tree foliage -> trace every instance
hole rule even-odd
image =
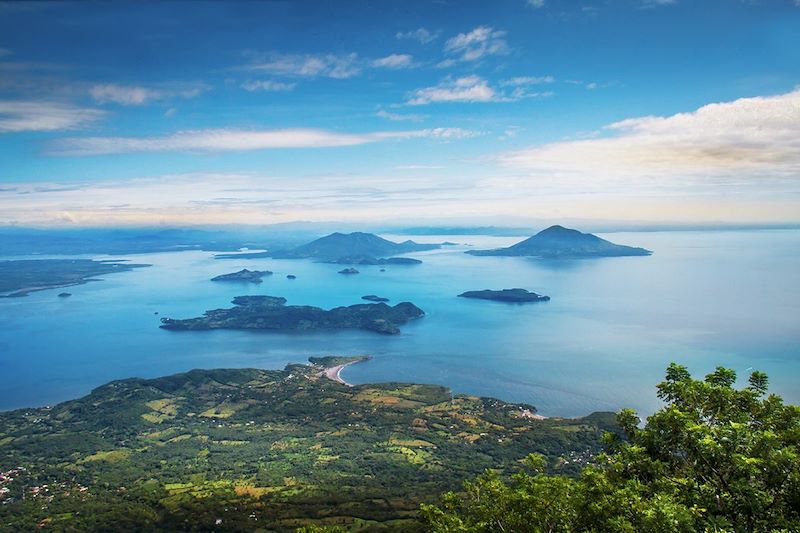
[[[518,532],[602,532],[800,531],[800,459],[797,452],[800,439],[800,407],[784,404],[780,397],[767,394],[768,382],[766,374],[753,372],[746,387],[735,389],[736,373],[721,367],[701,380],[693,379],[685,367],[673,364],[667,369],[665,381],[658,385],[658,395],[666,406],[648,418],[643,428],[634,411],[624,410],[617,416],[625,435],[607,435],[607,451],[575,479],[545,474],[543,457],[534,455],[528,458],[526,469],[506,481],[491,471],[465,484],[463,493],[445,493],[441,506],[423,506],[423,515],[433,532],[513,531]]]

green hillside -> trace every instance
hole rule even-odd
[[[419,530],[418,513],[421,502],[436,502],[441,491],[458,488],[463,481],[488,469],[515,472],[529,453],[540,453],[551,459],[554,472],[574,474],[599,451],[602,431],[616,427],[612,413],[598,413],[582,419],[533,419],[534,408],[487,398],[455,396],[440,386],[390,383],[349,387],[323,377],[323,365],[339,362],[322,359],[315,365],[291,365],[281,372],[249,369],[195,371],[156,379],[128,379],[103,385],[84,398],[48,408],[19,410],[0,415],[0,529],[33,530],[39,525],[61,530],[273,530],[290,530],[306,524],[346,525],[355,529]]]

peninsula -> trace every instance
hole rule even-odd
[[[521,242],[509,247],[489,250],[470,250],[464,253],[479,256],[525,256],[552,259],[569,259],[603,257],[638,256],[645,256],[652,255],[651,251],[641,248],[615,244],[592,234],[585,233],[558,225],[554,225]]]
[[[327,378],[327,371],[349,362],[349,357],[312,358],[312,365],[290,364],[283,370],[243,369],[197,370],[154,379],[129,378],[102,385],[85,397],[49,407],[0,412],[0,525],[10,531],[35,531],[42,528],[60,531],[295,531],[298,527],[334,525],[355,529],[421,531],[419,504],[437,502],[442,491],[460,489],[462,482],[489,468],[513,472],[531,451],[546,455],[558,473],[574,474],[600,450],[603,431],[617,429],[613,413],[596,413],[583,418],[537,420],[525,415],[534,406],[452,393],[443,386],[406,383],[363,384],[350,387]]]
[[[0,298],[9,297],[22,297],[32,292],[56,288],[60,288],[84,284],[91,281],[102,281],[95,276],[132,270],[136,268],[146,267],[151,265],[127,263],[123,260],[60,259],[38,259],[34,260],[16,260],[0,261]]]
[[[211,279],[211,281],[241,281],[253,283],[262,283],[262,277],[271,275],[274,273],[268,270],[264,271],[252,271],[247,269],[243,269],[237,272],[217,276]]]
[[[484,290],[468,291],[457,295],[460,297],[475,299],[480,299],[514,303],[540,302],[549,301],[551,297],[542,295],[520,288],[512,288],[514,289],[492,290],[488,289]]]
[[[206,311],[202,317],[184,319],[162,318],[161,328],[173,330],[247,329],[252,330],[301,331],[348,329],[362,329],[384,334],[396,335],[400,333],[399,326],[424,315],[422,310],[410,302],[404,302],[391,306],[384,303],[359,304],[327,310],[317,307],[292,305],[287,307],[285,298],[272,296],[238,296],[232,300],[236,307]]]

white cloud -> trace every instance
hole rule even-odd
[[[213,151],[240,151],[297,148],[319,148],[353,146],[395,139],[428,138],[435,138],[447,141],[476,135],[476,133],[458,128],[438,128],[419,130],[374,132],[359,134],[342,133],[316,129],[297,129],[260,130],[214,129],[182,131],[168,136],[154,137],[77,137],[60,139],[52,143],[49,153],[55,155],[86,156],[136,152]]]
[[[446,41],[444,51],[449,54],[457,55],[463,61],[474,61],[490,55],[494,55],[503,54],[508,52],[508,47],[504,38],[506,34],[504,31],[494,30],[492,27],[480,26],[467,33],[462,33]]]
[[[535,8],[540,8],[544,7],[545,3],[545,0],[527,0],[528,5],[529,5]]]
[[[50,131],[76,129],[104,117],[105,113],[96,109],[77,107],[69,104],[47,101],[29,101],[7,100],[0,102],[0,133],[31,131]]]
[[[398,39],[406,39],[415,40],[423,44],[427,44],[438,38],[440,31],[432,32],[423,27],[407,32],[399,32],[394,36]]]
[[[445,166],[439,165],[429,165],[411,164],[406,165],[399,165],[394,168],[401,170],[435,170],[447,168]]]
[[[2,57],[10,55],[13,53],[11,50],[4,48],[0,48],[0,57]]]
[[[379,117],[394,121],[407,121],[418,122],[424,120],[428,116],[420,114],[402,114],[390,112],[384,110],[380,110],[375,114]]]
[[[353,53],[340,55],[330,54],[317,55],[305,54],[282,54],[274,53],[266,56],[244,67],[248,71],[267,72],[272,74],[293,77],[325,77],[337,79],[345,79],[358,75],[360,71],[357,54]]]
[[[547,76],[542,76],[538,77],[530,76],[523,76],[511,78],[500,82],[500,86],[523,86],[530,85],[549,84],[554,82],[555,78],[549,75]]]
[[[289,83],[270,80],[253,80],[242,83],[240,87],[245,90],[251,92],[259,91],[280,92],[286,92],[291,91],[296,87],[297,83]]]
[[[123,105],[141,105],[145,103],[149,100],[156,100],[164,97],[159,91],[143,87],[131,86],[122,86],[114,84],[105,84],[103,85],[96,85],[90,89],[90,93],[93,99],[98,103],[115,103]]]
[[[412,92],[409,96],[406,103],[410,105],[422,105],[445,102],[461,102],[465,103],[478,102],[510,102],[527,98],[552,96],[554,93],[550,91],[531,91],[529,86],[541,83],[549,83],[550,77],[536,78],[514,78],[500,83],[501,86],[513,87],[510,91],[498,90],[490,86],[486,80],[475,74],[454,79],[449,77],[435,86],[418,89]]]
[[[435,86],[415,90],[410,96],[407,103],[411,105],[422,105],[441,102],[489,102],[495,100],[497,94],[488,84],[486,80],[476,75],[472,75],[454,79],[448,79]]]
[[[99,104],[114,103],[127,106],[143,105],[151,101],[177,97],[182,98],[194,98],[211,87],[202,84],[180,85],[181,86],[168,85],[158,88],[153,88],[138,86],[129,86],[114,84],[96,84],[89,90],[93,99]]]
[[[391,55],[372,61],[372,66],[379,68],[398,69],[409,68],[413,66],[413,59],[411,55],[405,54],[391,54]]]
[[[651,116],[628,119],[604,127],[605,137],[592,139],[558,142],[503,154],[499,159],[504,166],[528,170],[534,175],[618,180],[642,180],[654,178],[669,178],[697,180],[718,179],[740,180],[767,179],[797,180],[800,175],[800,89],[776,96],[745,98],[733,101],[706,105],[694,111],[665,117]]]

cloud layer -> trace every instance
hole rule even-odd
[[[451,140],[475,136],[476,132],[455,128],[437,128],[403,131],[384,131],[359,134],[343,133],[318,129],[297,128],[293,129],[261,130],[213,129],[182,131],[168,136],[152,137],[78,137],[59,139],[52,144],[49,151],[51,155],[82,156],[140,152],[213,151],[239,151],[302,148],[321,148],[353,146],[395,139],[432,138]]]
[[[8,100],[0,102],[0,133],[35,131],[50,131],[78,129],[105,116],[105,112],[96,109],[86,108],[58,102],[46,101],[33,101]]]
[[[361,70],[356,53],[345,54],[322,54],[318,55],[306,54],[287,54],[273,53],[260,58],[243,68],[247,70],[258,72],[264,72],[280,76],[313,78],[314,77],[325,77],[337,79],[346,79],[358,75]]]
[[[650,116],[628,119],[608,125],[600,133],[603,138],[558,142],[503,154],[499,159],[504,166],[527,170],[539,175],[571,176],[601,178],[707,178],[724,177],[736,179],[769,178],[796,179],[800,174],[800,90],[776,96],[744,98],[729,102],[710,104],[688,113],[681,113],[666,117]]]

